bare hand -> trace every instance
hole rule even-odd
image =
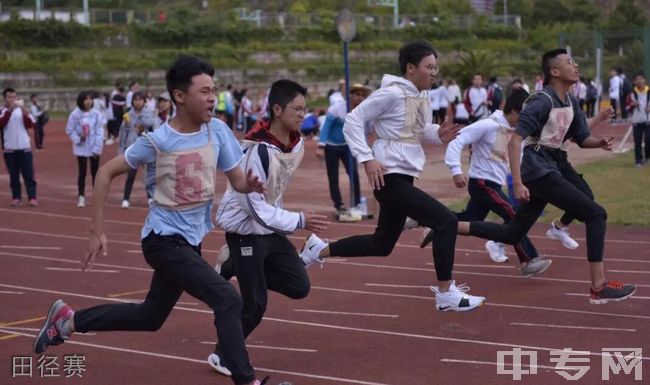
[[[465,175],[463,174],[453,175],[453,181],[456,187],[458,188],[462,188],[466,187],[467,183],[467,179]]]
[[[316,156],[319,158],[323,158],[325,156],[324,152],[324,148],[322,147],[318,147],[316,150]]]
[[[104,233],[99,233],[91,232],[89,236],[89,249],[87,253],[81,258],[81,269],[84,271],[92,268],[96,257],[101,253],[105,257],[107,254],[107,239]]]
[[[254,175],[252,169],[249,169],[246,175],[246,182],[247,186],[251,192],[265,193],[266,189],[263,183],[259,180],[258,176]]]
[[[600,143],[600,148],[607,151],[612,151],[614,137],[608,137],[610,138],[606,138],[600,139],[599,145]]]
[[[530,199],[530,195],[529,191],[524,185],[520,183],[521,184],[515,184],[514,186],[515,194],[515,198],[523,202],[528,202]]]
[[[373,189],[379,190],[385,185],[383,175],[387,170],[381,163],[376,160],[372,159],[364,163],[364,167],[369,183]]]
[[[459,124],[455,124],[447,117],[440,126],[438,130],[438,135],[443,143],[448,143],[456,138],[461,127]]]
[[[305,225],[305,229],[312,232],[317,233],[326,230],[329,223],[326,216],[313,213],[314,212],[304,212]]]

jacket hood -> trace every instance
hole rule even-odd
[[[388,74],[385,74],[382,79],[381,88],[388,87],[392,85],[396,85],[407,91],[408,95],[414,96],[419,95],[421,91],[419,91],[415,85],[410,81],[404,78]]]

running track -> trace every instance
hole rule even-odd
[[[313,288],[308,298],[296,302],[271,293],[266,319],[248,340],[249,354],[260,378],[270,374],[273,385],[285,380],[297,385],[362,384],[372,385],[441,384],[497,384],[522,383],[496,371],[497,350],[537,350],[539,367],[536,375],[523,375],[523,384],[560,384],[569,382],[556,374],[549,351],[566,347],[590,352],[591,368],[577,384],[601,383],[601,348],[644,348],[647,356],[650,352],[650,230],[609,227],[607,237],[606,266],[609,276],[639,285],[635,298],[624,302],[598,306],[587,303],[588,281],[583,225],[572,226],[581,247],[573,252],[543,237],[545,225],[537,225],[531,233],[540,253],[553,259],[553,266],[540,278],[524,279],[517,272],[514,252],[509,248],[510,262],[501,266],[490,262],[480,239],[458,238],[454,279],[471,284],[471,292],[488,297],[486,305],[471,313],[443,313],[435,311],[429,286],[435,281],[430,250],[418,249],[419,231],[405,232],[391,256],[384,258],[337,259],[309,270]],[[147,211],[140,172],[129,210],[118,209],[124,178],[114,181],[106,214],[109,255],[98,260],[93,271],[80,273],[78,260],[86,248],[90,208],[76,208],[76,165],[60,122],[50,124],[44,152],[35,153],[40,207],[9,208],[8,177],[3,167],[0,179],[0,235],[0,256],[4,267],[0,272],[0,384],[230,384],[230,380],[216,374],[204,363],[215,339],[211,311],[186,294],[158,333],[132,333],[120,332],[77,335],[64,345],[49,349],[47,355],[57,357],[58,377],[42,378],[35,364],[38,356],[30,354],[33,337],[53,299],[63,298],[76,309],[103,303],[143,299],[152,273],[139,251],[139,230]],[[285,199],[288,207],[330,210],[324,167],[313,158],[314,143],[308,142],[306,158]],[[372,231],[372,220],[351,224],[333,223],[324,235],[331,239]],[[63,355],[85,355],[84,377],[64,378]],[[12,357],[33,356],[33,377],[12,377]],[[213,263],[224,234],[215,230],[204,242],[205,258]],[[455,192],[424,181],[423,187],[437,196],[454,197]],[[644,383],[622,373],[603,383],[625,384]],[[290,237],[299,248],[306,234],[302,230]],[[105,148],[104,162],[116,152],[114,146]],[[650,361],[642,359],[649,378]]]

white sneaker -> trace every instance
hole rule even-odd
[[[128,200],[123,200],[121,206],[124,209],[128,209],[130,206],[130,204]]]
[[[322,264],[324,261],[319,255],[322,250],[329,246],[329,243],[321,239],[317,236],[315,234],[311,234],[307,239],[300,254],[300,257],[306,267],[308,267],[314,263],[318,263]]]
[[[154,199],[152,198],[148,198],[147,203],[149,208],[150,207],[153,205],[154,201]]]
[[[221,362],[220,358],[217,354],[213,353],[212,353],[208,356],[207,361],[212,368],[219,373],[225,376],[231,376],[232,372],[226,367],[221,364]]]
[[[556,228],[553,221],[550,226],[550,229],[546,232],[546,236],[551,239],[560,240],[564,247],[573,250],[578,248],[579,244],[575,240],[571,238],[567,226],[560,229]]]
[[[215,266],[215,271],[220,274],[221,272],[221,268],[226,261],[230,258],[230,254],[229,249],[227,244],[225,244],[219,249]]]
[[[109,146],[114,144],[115,142],[113,138],[109,138],[105,141],[105,145]]]
[[[529,277],[539,275],[548,269],[552,262],[550,259],[542,259],[541,257],[537,257],[532,259],[524,266],[520,268],[520,271],[523,276]]]
[[[81,207],[79,208],[85,207],[85,197],[83,196],[79,196],[78,199],[77,207]]]
[[[455,281],[452,280],[448,291],[444,293],[439,291],[439,288],[435,286],[430,286],[431,290],[435,293],[436,309],[440,311],[452,311],[463,312],[472,310],[482,305],[486,298],[481,296],[473,296],[465,293],[469,290],[469,286],[463,284],[456,286]]]
[[[425,248],[428,244],[432,242],[432,239],[434,234],[432,231],[432,229],[427,227],[423,231],[421,235],[420,244],[420,248]]]
[[[504,263],[508,261],[508,257],[505,254],[505,246],[499,242],[495,242],[490,240],[486,242],[485,247],[488,252],[490,257],[493,262],[498,263]]]
[[[403,227],[403,230],[408,230],[417,228],[419,225],[417,221],[409,217],[407,217],[405,223]]]

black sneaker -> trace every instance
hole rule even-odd
[[[42,354],[51,345],[57,345],[63,343],[69,336],[61,331],[63,323],[71,319],[75,312],[66,304],[62,300],[58,300],[51,305],[45,322],[36,337],[33,347],[34,352],[37,354]]]
[[[624,300],[632,296],[636,289],[636,285],[626,285],[619,281],[610,281],[612,280],[604,282],[606,283],[599,289],[590,288],[590,304],[604,304],[610,301],[619,301]]]

